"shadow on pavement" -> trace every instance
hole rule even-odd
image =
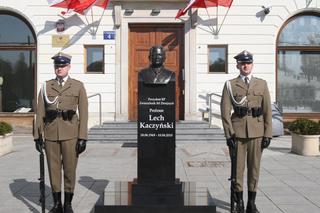
[[[104,205],[104,193],[105,189],[109,182],[108,180],[104,179],[95,179],[89,176],[81,176],[79,180],[78,179],[79,184],[80,184],[98,195],[99,196],[95,204],[96,205]],[[90,212],[91,213],[95,212],[94,211],[94,205]]]
[[[291,154],[291,148],[281,147],[268,147],[269,150],[272,151],[278,152]]]
[[[41,205],[39,201],[40,195],[39,182],[30,182],[25,179],[14,179],[12,183],[9,184],[9,187],[13,196],[18,199],[24,204],[27,206],[30,211],[36,213],[40,213],[35,207],[35,206],[39,206],[38,210],[39,209],[41,208]],[[49,197],[51,190],[50,186],[45,185],[46,199]],[[45,203],[47,204],[50,202],[48,201]],[[45,209],[48,209],[47,205]]]
[[[227,210],[229,213],[230,209],[230,205],[229,203],[222,200],[217,199],[213,198],[213,201],[216,206],[217,210],[217,213],[221,212],[218,210],[220,209]],[[223,212],[225,212],[224,210]]]

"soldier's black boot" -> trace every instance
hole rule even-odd
[[[61,192],[52,192],[54,204],[53,208],[48,212],[50,213],[63,213],[63,210],[61,200]]]
[[[255,204],[256,194],[256,192],[252,192],[248,191],[248,201],[246,211],[246,213],[260,213],[257,208]]]
[[[244,204],[243,197],[243,193],[242,191],[240,192],[236,192],[236,200],[237,198],[236,205],[236,212],[239,213],[244,213]]]
[[[74,213],[73,209],[72,208],[72,204],[71,204],[73,196],[73,193],[67,192],[65,192],[64,203],[64,213]]]

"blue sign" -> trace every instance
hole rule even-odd
[[[105,31],[104,30],[103,35],[104,40],[115,40],[115,31]]]

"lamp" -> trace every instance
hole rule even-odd
[[[154,16],[159,14],[160,13],[160,9],[155,9],[157,8],[153,9],[152,8],[151,15],[155,15]]]
[[[266,15],[269,14],[272,8],[271,6],[268,7],[262,6],[264,14]]]
[[[126,8],[124,14],[127,15],[131,15],[134,11],[134,9],[130,8]]]

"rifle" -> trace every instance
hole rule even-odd
[[[236,145],[234,149],[230,148],[229,149],[230,156],[231,160],[231,176],[229,179],[231,182],[230,191],[231,189],[230,198],[230,212],[232,213],[236,213],[235,203],[237,199],[236,194],[236,180],[237,156],[237,142]]]
[[[45,213],[45,174],[44,159],[44,155],[43,151],[41,151],[39,156],[40,166],[40,178],[38,179],[39,181],[40,195],[39,202],[41,203],[41,207],[42,213]],[[42,137],[42,136],[40,133],[39,140],[43,140]]]

